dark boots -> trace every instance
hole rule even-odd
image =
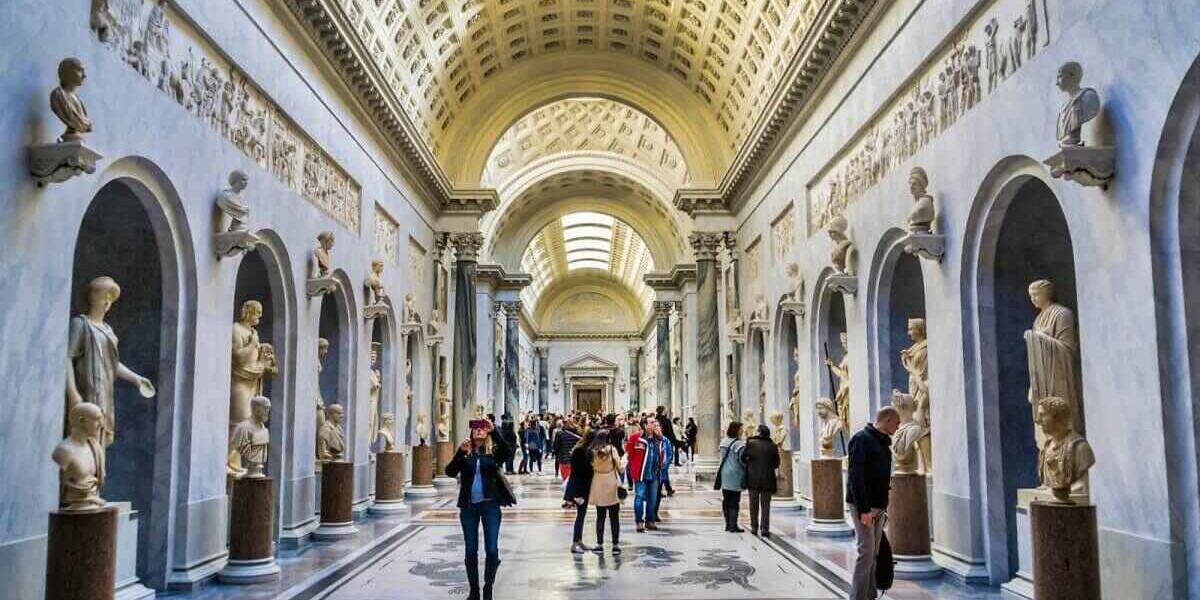
[[[477,559],[467,559],[465,562],[467,575],[469,586],[469,591],[468,600],[480,600],[479,572]]]
[[[496,577],[497,571],[501,561],[497,559],[493,561],[489,560],[485,562],[485,576],[483,590],[483,600],[493,600],[493,585]]]

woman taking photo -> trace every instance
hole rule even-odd
[[[589,549],[582,543],[583,528],[588,506],[588,502],[593,476],[590,447],[596,438],[595,430],[588,429],[570,453],[570,473],[564,495],[564,501],[570,503],[576,510],[573,532],[573,542],[571,548],[572,553],[581,554]]]
[[[480,600],[479,572],[478,567],[479,525],[483,526],[486,557],[483,600],[493,600],[493,586],[500,561],[498,542],[501,519],[501,507],[515,504],[516,500],[501,471],[504,462],[511,459],[512,449],[493,428],[490,422],[481,419],[469,421],[470,433],[468,439],[462,443],[445,470],[447,476],[459,478],[458,506],[464,538],[466,571],[470,588],[468,600]]]
[[[727,532],[740,533],[744,531],[737,524],[741,492],[745,487],[745,470],[741,460],[741,456],[745,448],[745,443],[741,438],[743,424],[735,421],[730,423],[727,429],[725,438],[720,445],[720,466],[718,471],[715,489],[720,489],[723,495],[722,508],[725,519]]]
[[[610,442],[609,438],[610,430],[600,430],[591,444],[591,462],[593,473],[588,502],[596,508],[596,534],[597,544],[592,551],[601,555],[603,551],[605,519],[608,519],[611,527],[612,547],[612,554],[620,554],[619,537],[619,515],[621,498],[618,491],[621,487],[620,474],[624,468],[624,459]]]

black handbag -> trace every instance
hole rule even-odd
[[[889,590],[893,586],[895,563],[890,543],[885,532],[882,536],[876,560],[876,568],[875,572],[876,588],[881,591]]]
[[[617,490],[617,495],[619,500],[622,501],[626,499],[628,495],[628,489],[623,485],[618,485]]]
[[[722,484],[721,474],[723,467],[732,451],[732,444],[727,449],[726,447],[719,466],[717,472],[714,483],[713,490],[721,490],[721,482]]]
[[[496,472],[498,493],[501,497],[497,499],[499,504],[504,507],[516,505],[517,500],[510,483],[505,476],[499,465]]]

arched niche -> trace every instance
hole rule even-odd
[[[419,441],[415,436],[416,416],[425,405],[428,393],[423,383],[431,377],[431,373],[427,370],[423,335],[420,329],[409,331],[405,336],[405,361],[403,372],[405,387],[404,397],[402,401],[403,418],[400,417],[401,402],[397,402],[396,412],[397,422],[397,444],[414,445]]]
[[[396,334],[395,330],[396,316],[395,312],[391,307],[391,298],[387,298],[388,309],[384,316],[374,319],[370,323],[370,346],[368,350],[368,360],[374,355],[374,362],[368,369],[379,371],[379,377],[376,384],[373,374],[368,382],[368,404],[370,404],[371,387],[379,384],[378,403],[375,407],[368,406],[368,419],[376,418],[376,432],[383,429],[383,415],[388,412],[395,417],[397,413],[396,390],[396,370],[399,359],[397,353],[399,349],[395,341]],[[367,443],[372,452],[383,450],[378,439],[378,435],[371,437],[370,419],[368,420]],[[373,409],[374,417],[370,416]]]
[[[328,341],[329,349],[323,362],[319,378],[319,390],[326,407],[335,404],[343,407],[343,425],[346,442],[346,452],[344,460],[352,462],[355,445],[353,441],[357,434],[356,405],[354,401],[354,379],[356,347],[356,311],[353,304],[352,285],[344,271],[337,269],[332,276],[339,282],[337,291],[319,297],[320,305],[318,332],[319,337]]]
[[[272,230],[265,229],[257,232],[261,243],[244,255],[238,265],[233,301],[231,307],[233,320],[239,318],[242,305],[249,300],[259,301],[264,312],[257,328],[260,343],[271,344],[275,354],[275,373],[263,377],[262,394],[271,400],[271,411],[268,426],[271,439],[265,472],[275,480],[275,526],[273,530],[277,539],[281,532],[281,523],[286,522],[288,506],[283,499],[287,497],[295,466],[289,458],[293,454],[296,411],[295,392],[295,353],[296,341],[294,284],[292,280],[290,261],[281,238]]]
[[[742,402],[736,419],[741,421],[747,409],[753,411],[757,422],[743,424],[747,431],[753,431],[757,425],[766,422],[770,412],[772,408],[772,402],[766,396],[769,388],[767,379],[768,375],[768,353],[769,333],[768,324],[750,327],[747,340],[749,359],[746,364],[748,368],[746,385],[748,393],[742,397]]]
[[[1018,570],[1017,508],[1018,490],[1037,487],[1037,455],[1032,410],[1028,400],[1029,368],[1024,332],[1032,327],[1036,316],[1028,291],[1030,282],[1048,278],[1056,285],[1056,301],[1078,314],[1073,246],[1065,216],[1040,164],[1026,157],[1014,157],[998,165],[986,180],[968,223],[962,283],[965,314],[969,314],[965,343],[968,390],[976,394],[982,433],[980,442],[981,464],[975,464],[983,488],[984,514],[993,515],[986,523],[987,552],[993,580],[1006,581]],[[1087,400],[1082,398],[1081,413]]]
[[[872,386],[870,393],[872,413],[880,407],[891,404],[891,390],[909,391],[908,373],[901,362],[900,353],[913,343],[908,332],[909,319],[926,319],[924,282],[921,260],[914,255],[905,253],[903,249],[906,233],[898,229],[891,229],[884,236],[872,261],[873,271],[870,281],[866,332],[868,337],[869,365],[875,366],[870,375]]]
[[[796,315],[783,309],[783,303],[790,299],[786,297],[777,305],[775,319],[775,354],[774,367],[778,401],[773,410],[781,412],[784,416],[784,422],[787,426],[790,449],[798,448],[800,437],[800,423],[791,409],[791,403],[794,398],[803,396],[802,382],[798,381],[798,375],[800,371],[799,354],[799,332]],[[803,297],[802,287],[799,297]],[[800,406],[804,405],[804,401],[800,401]]]
[[[814,317],[810,319],[810,338],[814,346],[810,355],[814,358],[811,372],[815,374],[811,386],[814,392],[814,400],[810,405],[813,417],[813,428],[811,432],[813,443],[813,456],[819,456],[819,432],[821,424],[816,414],[815,399],[824,397],[834,401],[839,384],[824,361],[829,360],[839,366],[846,352],[841,341],[842,336],[847,333],[847,313],[846,300],[841,292],[834,291],[828,284],[828,277],[833,274],[829,268],[821,273],[814,287],[813,311]],[[844,456],[848,437],[840,436],[834,439],[834,456]]]
[[[121,287],[121,294],[105,318],[119,340],[120,362],[155,384],[156,397],[143,399],[136,387],[118,379],[114,389],[115,439],[106,454],[107,476],[101,493],[109,502],[128,502],[138,514],[136,572],[142,583],[165,590],[173,553],[170,545],[175,493],[186,494],[186,484],[177,483],[173,473],[186,467],[186,460],[176,465],[178,419],[190,413],[190,394],[185,392],[190,376],[186,369],[194,343],[195,319],[195,267],[190,261],[194,255],[183,211],[164,176],[139,158],[115,162],[110,172],[150,172],[145,181],[133,176],[116,177],[98,189],[81,221],[75,245],[72,275],[72,316],[87,310],[86,289],[96,277],[109,276]]]

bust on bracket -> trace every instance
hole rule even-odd
[[[933,197],[927,193],[929,181],[927,173],[920,167],[913,167],[909,179],[909,188],[914,200],[914,206],[908,217],[906,227],[909,234],[902,240],[904,251],[908,254],[914,254],[923,259],[940,262],[945,252],[945,236],[932,232],[937,215]]]

